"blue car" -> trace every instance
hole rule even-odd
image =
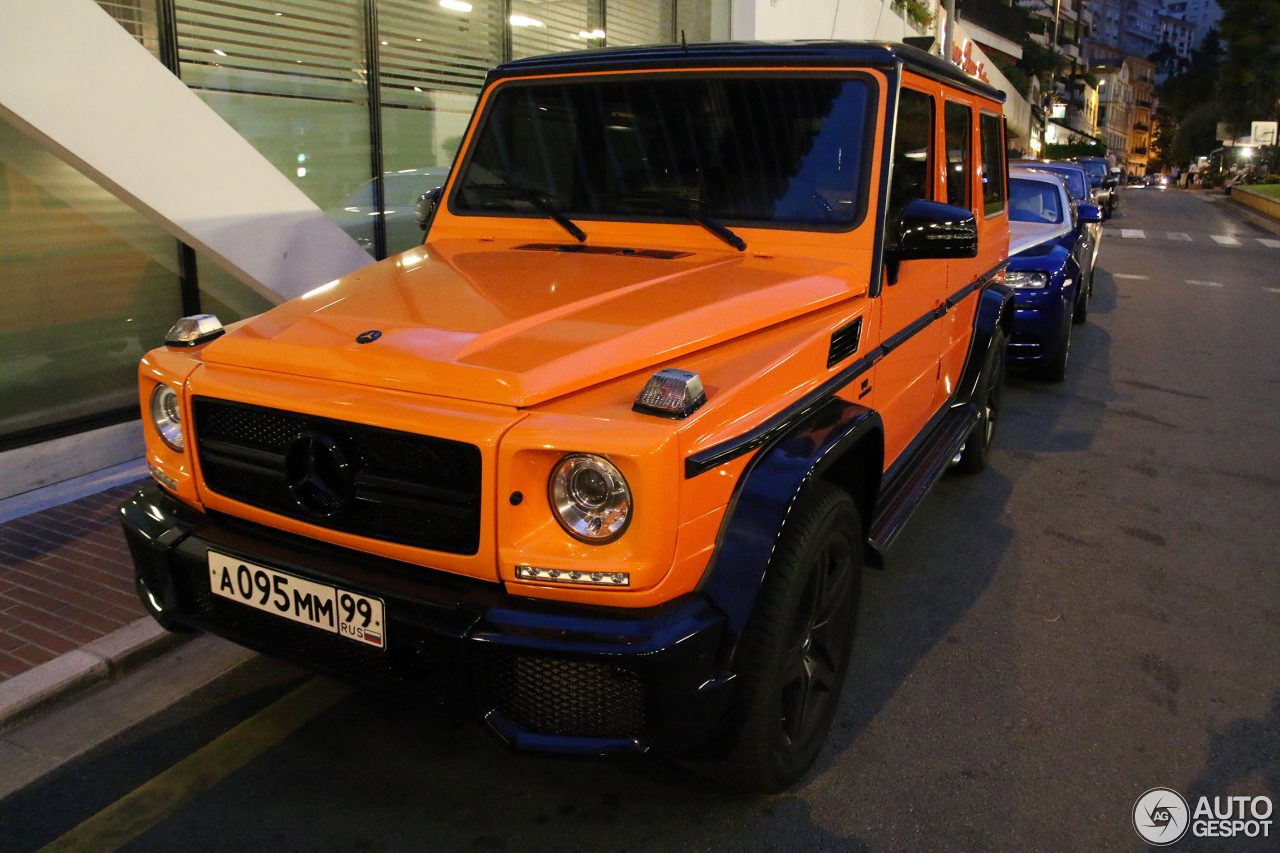
[[[1009,173],[1010,261],[1005,280],[1015,291],[1014,331],[1008,347],[1008,361],[1011,366],[1024,367],[1045,380],[1059,382],[1065,379],[1072,327],[1087,317],[1088,277],[1092,261],[1087,235],[1090,223],[1101,221],[1101,212],[1096,206],[1074,204],[1062,180],[1049,172],[1020,169]]]
[[[1021,160],[1009,162],[1010,171],[1028,169],[1044,171],[1054,174],[1063,180],[1071,200],[1078,205],[1080,213],[1089,216],[1089,209],[1096,207],[1090,189],[1090,177],[1079,164],[1059,161],[1039,160]],[[1085,269],[1088,285],[1085,289],[1091,296],[1092,292],[1093,268],[1100,246],[1102,231],[1101,221],[1087,225],[1082,234],[1082,239],[1087,243],[1077,255]]]

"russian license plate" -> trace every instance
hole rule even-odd
[[[385,648],[384,607],[381,600],[297,577],[277,570],[238,560],[209,550],[208,557],[211,591],[217,595],[263,611],[324,630],[355,641],[380,648]]]

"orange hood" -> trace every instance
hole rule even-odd
[[[251,320],[206,346],[203,358],[209,362],[517,407],[529,406],[787,320],[865,290],[867,272],[834,262],[701,251],[674,258],[516,249],[516,242],[461,239],[431,243],[358,271]],[[372,329],[382,333],[376,341],[358,345],[356,336]]]

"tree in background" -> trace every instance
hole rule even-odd
[[[1220,23],[1222,36],[1227,42],[1226,54],[1221,66],[1218,87],[1223,119],[1231,123],[1238,135],[1248,132],[1250,122],[1257,120],[1275,120],[1280,117],[1280,3],[1275,0],[1218,0],[1223,16]]]
[[[1199,48],[1194,50],[1181,72],[1168,77],[1158,90],[1160,108],[1156,117],[1159,130],[1153,144],[1158,150],[1161,163],[1186,165],[1195,157],[1209,153],[1216,145],[1216,125],[1223,112],[1219,100],[1221,69],[1223,65],[1223,52],[1217,30],[1210,30]],[[1275,0],[1246,0],[1250,2],[1275,2]],[[1158,50],[1150,59],[1157,61]],[[1224,0],[1224,2],[1241,2],[1241,0]]]

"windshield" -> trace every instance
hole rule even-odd
[[[1084,161],[1079,164],[1088,174],[1091,178],[1095,178],[1100,180],[1108,175],[1108,169],[1104,162],[1098,161]]]
[[[1011,178],[1009,182],[1010,190],[1010,213],[1011,221],[1051,224],[1062,223],[1063,217],[1059,189],[1053,184],[1025,179]]]
[[[1048,169],[1063,180],[1067,187],[1070,197],[1074,200],[1083,201],[1088,199],[1087,189],[1084,177],[1081,172],[1074,169]]]
[[[732,223],[848,228],[860,221],[865,197],[867,135],[873,124],[869,87],[864,80],[815,77],[717,77],[657,79],[651,76],[624,81],[509,84],[495,95],[449,206],[454,212],[538,216],[538,203],[574,219],[680,219],[669,202],[674,197],[705,217]]]

